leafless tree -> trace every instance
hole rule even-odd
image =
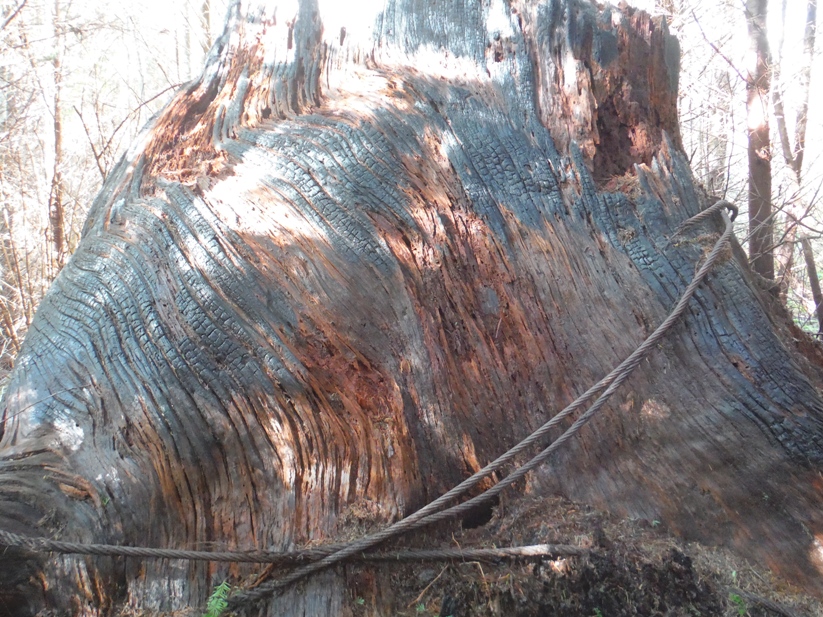
[[[198,66],[211,43],[212,11],[222,11],[226,3],[213,0],[190,0],[172,5],[163,20],[151,21],[149,12],[127,4],[116,15],[106,11],[105,3],[93,0],[81,3],[68,0],[25,0],[2,5],[0,16],[0,152],[0,317],[0,378],[9,369],[41,297],[77,245],[85,215],[97,191],[130,141],[182,82],[191,78],[190,67]],[[179,72],[157,59],[177,57]]]

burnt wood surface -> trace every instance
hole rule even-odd
[[[527,435],[622,360],[663,320],[723,227],[719,219],[675,238],[675,227],[705,207],[680,148],[676,113],[678,48],[663,22],[629,8],[599,8],[575,0],[535,2],[400,0],[340,13],[308,0],[295,7],[234,3],[202,76],[177,93],[110,175],[90,212],[81,243],[38,310],[4,397],[0,447],[0,528],[76,540],[183,548],[286,548],[339,539],[342,522],[354,515],[386,524],[428,502]],[[823,450],[820,356],[799,350],[798,335],[755,280],[736,246],[699,290],[685,319],[581,436],[521,488],[535,495],[559,494],[625,516],[658,520],[686,538],[730,546],[819,591],[823,561],[820,485]],[[259,568],[198,563],[33,556],[11,552],[0,556],[0,602],[15,615],[47,606],[81,615],[105,615],[124,605],[166,610],[203,605],[215,582],[252,576]],[[347,590],[332,571],[260,608],[267,615],[335,615],[343,613]]]

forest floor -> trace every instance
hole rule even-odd
[[[766,568],[747,561],[729,551],[674,539],[659,521],[624,520],[557,498],[535,500],[525,498],[515,501],[502,516],[500,507],[484,526],[458,531],[443,529],[409,541],[411,545],[433,547],[480,547],[543,544],[570,544],[591,549],[586,556],[524,561],[359,565],[345,565],[351,595],[350,616],[363,617],[386,614],[407,617],[553,617],[696,616],[765,617],[772,615],[823,617],[823,603],[777,577]],[[754,596],[779,604],[782,612],[764,607]]]

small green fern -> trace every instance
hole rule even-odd
[[[735,593],[730,593],[729,598],[736,608],[739,617],[745,617],[748,613],[747,607],[745,602],[743,598],[739,595]]]
[[[231,591],[231,587],[227,581],[223,581],[220,585],[216,586],[207,603],[206,612],[202,617],[220,617],[226,609],[228,605],[227,599]]]

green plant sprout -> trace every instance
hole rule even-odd
[[[224,612],[228,605],[227,599],[231,590],[231,587],[227,581],[224,581],[216,587],[207,601],[206,613],[202,617],[220,617]]]
[[[739,617],[745,617],[748,613],[748,611],[744,599],[739,595],[734,593],[730,593],[729,598],[731,602],[735,605]]]

